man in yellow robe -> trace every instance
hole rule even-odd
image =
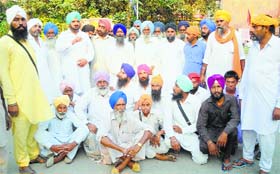
[[[44,94],[40,85],[39,79],[36,66],[36,58],[33,50],[27,40],[27,20],[25,11],[19,6],[16,5],[6,10],[7,21],[10,26],[9,37],[7,34],[0,39],[0,50],[1,54],[0,59],[0,82],[4,92],[4,96],[7,101],[9,114],[12,116],[14,144],[14,152],[16,161],[19,167],[19,173],[23,173],[32,174],[37,173],[28,165],[33,162],[38,162],[39,156],[39,150],[38,145],[34,138],[34,135],[37,129],[37,124],[42,121],[48,120],[52,117],[51,110],[47,98]],[[26,49],[26,50],[19,44],[20,42]]]

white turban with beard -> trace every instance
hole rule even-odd
[[[22,8],[17,5],[13,5],[12,7],[6,10],[6,16],[8,24],[10,25],[13,20],[17,14],[18,15],[19,15],[26,19],[27,17],[26,13]]]

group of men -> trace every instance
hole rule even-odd
[[[67,14],[66,19],[69,28],[58,35],[58,27],[52,23],[47,23],[44,28],[42,22],[37,18],[27,19],[27,15],[21,7],[14,5],[6,11],[7,22],[10,26],[10,32],[0,39],[0,70],[1,98],[0,109],[1,137],[7,137],[7,130],[12,126],[15,158],[19,168],[19,173],[36,174],[35,170],[30,167],[31,163],[45,163],[47,168],[63,160],[67,164],[71,164],[81,144],[88,157],[105,164],[115,164],[110,173],[118,174],[127,166],[137,173],[142,169],[137,161],[147,158],[169,161],[176,161],[176,156],[169,151],[179,152],[182,148],[191,153],[194,163],[207,164],[208,155],[222,156],[222,170],[229,171],[234,167],[239,168],[253,164],[255,142],[259,143],[261,152],[259,174],[270,173],[275,145],[276,133],[279,127],[280,111],[280,54],[277,50],[280,44],[280,40],[273,33],[278,24],[276,20],[266,15],[259,15],[251,20],[250,34],[253,42],[246,60],[238,31],[229,26],[231,15],[226,10],[219,10],[214,14],[215,23],[208,19],[200,21],[200,28],[182,20],[179,24],[145,21],[136,20],[129,30],[121,23],[113,25],[108,19],[99,19],[96,31],[94,27],[85,26],[81,32],[81,15],[75,11]],[[0,138],[1,172],[6,174],[7,158],[7,138]],[[236,149],[238,136],[243,138],[243,157],[231,163],[230,157]],[[45,42],[40,36],[43,28]],[[241,82],[238,90],[237,85],[241,77]],[[113,37],[108,33],[112,32]]]

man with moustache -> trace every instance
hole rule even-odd
[[[19,167],[19,173],[32,174],[37,173],[30,167],[30,163],[39,162],[39,148],[37,143],[33,137],[37,129],[37,123],[48,120],[53,116],[47,99],[40,84],[39,78],[36,65],[37,60],[33,49],[27,39],[28,34],[27,27],[27,16],[25,12],[21,7],[15,5],[6,10],[7,21],[10,26],[9,36],[5,35],[0,40],[0,47],[1,57],[0,62],[1,66],[0,71],[0,81],[8,107],[7,106],[8,112],[12,118],[13,124],[13,131],[14,153],[16,162]]]
[[[186,42],[186,31],[189,26],[190,26],[188,21],[180,21],[178,24],[178,37],[177,35],[178,39],[179,39],[185,42]]]
[[[205,101],[210,95],[209,91],[208,91],[200,86],[200,78],[199,74],[195,73],[189,73],[188,76],[189,77],[193,84],[193,89],[189,92],[199,98],[201,101],[201,103]]]
[[[137,67],[138,81],[139,82],[137,86],[137,90],[136,88],[137,93],[139,93],[139,97],[143,94],[147,94],[149,93],[151,89],[150,88],[150,80],[149,76],[151,75],[151,71],[150,67],[147,66],[149,65],[143,64],[142,64]]]
[[[208,19],[204,19],[200,21],[201,37],[201,39],[199,40],[201,40],[206,44],[207,41],[210,34],[211,33],[216,30],[216,26],[214,22],[212,20]]]
[[[127,38],[128,42],[132,44],[134,49],[135,52],[135,43],[137,39],[138,39],[140,34],[139,35],[139,31],[134,27],[132,27],[128,30],[127,34]]]
[[[69,29],[61,33],[57,40],[56,44],[56,48],[61,58],[61,62],[63,79],[69,80],[69,81],[73,82],[76,88],[76,93],[81,95],[85,92],[90,89],[90,73],[89,64],[93,59],[94,55],[94,51],[93,46],[87,34],[80,30],[81,24],[81,17],[80,13],[74,11],[67,14],[66,18],[66,22],[68,25]]]
[[[207,100],[202,103],[199,113],[199,116],[197,122],[197,130],[200,136],[200,149],[203,153],[215,156],[222,157],[222,171],[228,171],[232,169],[230,158],[233,147],[234,148],[237,136],[237,126],[240,121],[239,111],[237,101],[235,97],[224,94],[223,90],[225,86],[225,80],[223,76],[218,74],[214,74],[208,78],[208,86],[212,95]]]
[[[245,65],[245,57],[241,40],[239,33],[232,27],[228,26],[231,20],[231,16],[229,12],[224,10],[216,11],[214,16],[216,24],[216,31],[211,33],[208,38],[205,54],[203,60],[203,65],[200,74],[201,78],[201,82],[204,83],[206,78],[214,74],[225,74],[228,70],[235,70],[240,78]]]

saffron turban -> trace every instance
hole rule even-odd
[[[127,32],[126,26],[120,23],[116,24],[115,24],[113,28],[113,34],[116,35],[117,31],[119,28],[123,31],[125,36],[126,36]]]
[[[135,72],[133,68],[130,64],[124,63],[123,63],[121,67],[121,69],[123,69],[126,74],[130,79],[134,77],[135,73]]]
[[[183,92],[188,92],[193,89],[193,84],[192,82],[187,76],[183,75],[179,75],[176,80],[176,83]]]
[[[60,91],[63,93],[66,87],[70,87],[74,92],[75,88],[75,87],[73,83],[69,81],[64,80],[64,82],[63,80],[60,84]]]
[[[121,91],[116,91],[110,96],[109,101],[109,103],[112,109],[114,109],[115,106],[118,101],[118,100],[122,98],[125,102],[126,104],[127,102],[127,97],[125,93]]]
[[[39,25],[42,27],[43,25],[40,19],[36,18],[34,18],[30,19],[27,23],[28,32],[33,26],[34,26],[38,24]]]
[[[137,25],[141,26],[142,23],[141,20],[135,20],[133,24],[133,26]]]
[[[196,82],[200,82],[200,75],[196,73],[189,73],[188,76],[190,79],[190,80],[194,80]]]
[[[163,32],[165,31],[165,27],[164,23],[163,23],[159,21],[155,22],[154,23],[154,28],[160,28],[160,31]]]
[[[77,19],[79,22],[81,20],[81,16],[79,12],[75,11],[68,13],[66,17],[66,23],[69,24],[75,19]]]
[[[99,71],[97,72],[96,72],[94,76],[94,80],[95,84],[99,81],[103,80],[107,82],[108,84],[110,80],[110,77],[108,73],[107,72]]]
[[[13,20],[16,16],[17,15],[19,15],[24,18],[27,19],[27,15],[25,11],[20,7],[17,5],[13,5],[12,7],[6,10],[6,13],[7,23],[10,25]]]
[[[139,36],[139,31],[134,27],[133,27],[129,29],[127,33],[129,33],[126,35],[130,35],[131,32],[135,32],[138,38]]]
[[[200,28],[202,28],[205,24],[210,31],[211,32],[215,31],[216,30],[216,26],[214,22],[212,20],[208,19],[203,19],[200,23]]]
[[[144,102],[146,101],[150,104],[152,105],[153,101],[152,103],[152,99],[151,96],[147,94],[143,94],[140,98],[139,101],[140,105]]]
[[[150,21],[144,21],[141,25],[141,33],[143,33],[143,29],[147,27],[150,29],[150,36],[154,31],[154,24]]]
[[[62,104],[67,106],[68,107],[70,103],[70,99],[68,95],[63,95],[59,97],[57,97],[54,101],[54,105],[56,109],[58,105]]]
[[[188,27],[186,31],[187,33],[195,35],[197,38],[200,34],[200,31],[198,27],[196,26],[192,26]]]
[[[264,14],[261,14],[257,16],[253,18],[252,17],[251,23],[256,25],[265,26],[269,26],[274,25],[276,28],[278,25],[278,21],[275,19]]]
[[[224,10],[217,10],[214,15],[214,19],[217,20],[218,19],[222,19],[228,22],[232,21],[231,20],[231,15],[228,11]]]
[[[109,20],[104,18],[102,20],[101,18],[98,22],[98,24],[103,24],[105,27],[106,31],[111,31],[111,24]]]
[[[149,66],[145,64],[142,64],[137,67],[137,71],[138,75],[141,71],[143,71],[150,75],[151,74],[151,70]]]
[[[163,80],[160,74],[159,74],[156,76],[152,77],[151,82],[151,84],[159,84],[157,85],[163,86]]]
[[[177,27],[175,23],[167,23],[165,26],[165,31],[170,28],[176,31],[177,31]]]
[[[49,30],[52,29],[53,29],[53,30],[56,36],[58,33],[58,27],[54,24],[50,22],[46,23],[46,25],[44,27],[44,35],[46,35]]]
[[[217,82],[219,85],[220,83],[220,86],[224,89],[225,84],[225,80],[223,76],[219,74],[213,74],[215,75],[210,76],[207,81],[209,89],[211,89],[214,83]]]
[[[190,22],[184,21],[180,21],[178,25],[178,30],[181,26],[185,26],[186,28],[190,26],[189,23]]]

